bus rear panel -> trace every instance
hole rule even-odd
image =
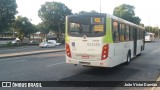
[[[66,30],[65,34],[66,46],[65,45],[66,51],[66,63],[74,64],[78,64],[86,66],[107,67],[113,67],[125,62],[127,62],[128,58],[128,55],[132,58],[141,53],[141,52],[144,48],[143,28],[124,20],[113,16],[113,17],[107,14],[79,14],[77,15],[70,15],[66,17]],[[117,25],[117,31],[116,34],[114,29],[113,31],[113,25]],[[122,26],[120,25],[125,25],[126,30],[121,30]],[[113,24],[116,20],[117,24]],[[116,40],[115,36],[116,37],[118,38]],[[121,31],[125,31],[125,33],[124,32]],[[124,33],[124,34],[122,34],[120,33]],[[128,37],[128,39],[125,38]],[[128,30],[127,28],[128,25]]]
[[[103,39],[106,33],[106,15],[104,14],[96,14],[92,15],[88,14],[89,15],[76,15],[68,16],[67,19],[68,19],[67,23],[67,27],[66,38],[67,38],[66,43],[66,61],[67,63],[78,64],[89,66],[97,66],[106,67],[106,60],[108,56],[109,45],[104,43],[103,44]]]

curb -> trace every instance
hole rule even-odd
[[[151,90],[160,90],[160,87],[152,87]],[[155,81],[160,81],[160,75],[159,78]]]
[[[4,54],[0,55],[0,59],[9,58],[23,56],[34,55],[39,54],[48,53],[52,53],[65,51],[65,49],[60,49],[56,50],[42,50],[44,51],[40,50],[42,51],[38,51],[24,52],[16,53],[8,54]]]

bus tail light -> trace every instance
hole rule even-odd
[[[102,53],[101,60],[105,60],[108,56],[109,45],[107,44],[103,46]]]
[[[66,43],[66,52],[67,56],[71,58],[71,53],[70,49],[69,44]]]

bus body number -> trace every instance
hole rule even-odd
[[[100,43],[87,43],[87,46],[98,46],[96,47],[100,46]]]

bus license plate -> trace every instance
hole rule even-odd
[[[87,55],[82,55],[82,59],[89,59],[89,56]]]
[[[79,62],[79,64],[91,65],[90,64],[90,62]]]

